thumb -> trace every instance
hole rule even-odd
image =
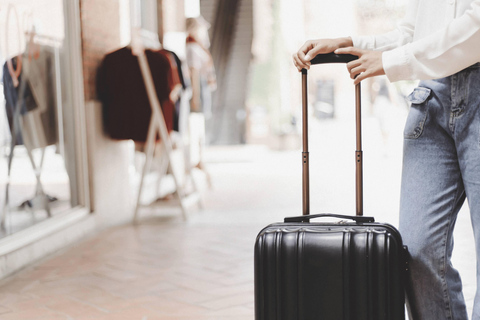
[[[358,56],[361,56],[363,52],[363,50],[353,47],[346,47],[344,48],[340,48],[336,50],[335,49],[335,54],[350,54]]]
[[[321,46],[314,46],[310,51],[309,50],[305,56],[305,60],[308,61],[312,60],[313,58],[319,54],[324,53],[326,53],[324,48]]]

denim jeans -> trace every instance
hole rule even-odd
[[[401,193],[400,218],[400,230],[411,255],[409,282],[413,288],[408,295],[409,307],[413,320],[468,320],[462,289],[462,285],[459,273],[451,264],[451,258],[453,247],[453,231],[458,213],[465,200],[468,198],[477,251],[477,287],[480,271],[478,264],[480,256],[480,64],[476,64],[444,79],[422,81],[409,97],[411,105],[404,132],[404,152]],[[472,319],[480,319],[480,295],[477,289]]]

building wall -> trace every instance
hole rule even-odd
[[[95,85],[95,81],[96,71],[102,59],[105,54],[118,48],[120,44],[120,25],[119,0],[81,0],[80,5],[82,40],[83,72],[84,80],[85,100],[88,101],[96,98]]]
[[[163,0],[157,4],[162,7],[163,11],[163,18],[161,24],[159,20],[159,25],[163,25],[163,32],[181,32],[185,31],[185,25],[184,2],[176,0]]]
[[[117,141],[109,139],[103,131],[101,105],[97,100],[96,87],[96,76],[99,65],[106,54],[121,47],[120,26],[120,5],[128,5],[128,2],[117,0],[80,0],[80,10],[84,83],[88,150],[90,182],[90,188],[92,199],[92,206],[99,229],[111,225],[128,221],[132,212],[132,193],[130,189],[129,172],[129,160],[131,152],[127,141]]]

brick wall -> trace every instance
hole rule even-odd
[[[80,0],[81,29],[83,66],[85,101],[96,99],[95,81],[97,69],[105,54],[120,47],[120,29],[119,0]]]
[[[175,0],[164,0],[159,4],[163,9],[163,19],[162,23],[158,23],[163,25],[163,32],[178,32],[185,31],[185,15],[184,13],[185,9],[183,1]]]

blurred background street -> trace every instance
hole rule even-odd
[[[227,0],[0,0],[0,64],[3,68],[0,91],[0,320],[194,320],[253,320],[253,247],[257,233],[267,225],[301,213],[301,78],[292,61],[292,55],[309,39],[379,34],[393,30],[404,15],[408,0]],[[344,65],[313,66],[308,75],[311,211],[353,215],[355,206],[354,187],[355,153],[354,88]],[[398,227],[402,156],[403,128],[409,108],[406,98],[418,84],[414,81],[389,82],[384,76],[362,82],[364,175],[364,214]],[[467,203],[458,215],[453,262],[463,277],[465,299],[470,315],[476,289],[474,244]]]

